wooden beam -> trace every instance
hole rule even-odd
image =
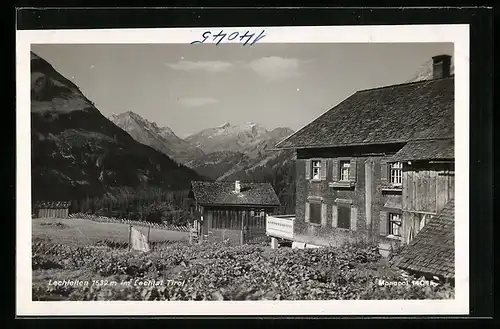
[[[421,211],[407,210],[403,210],[401,211],[413,214],[424,214],[433,215],[437,215],[437,213],[435,212],[429,212]]]
[[[444,164],[455,163],[455,161],[453,160],[433,160],[428,162],[431,164]]]
[[[372,181],[373,177],[372,168],[372,162],[369,158],[365,163],[365,206],[366,222],[366,226],[369,231],[369,236],[373,236],[372,227]]]

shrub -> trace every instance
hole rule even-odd
[[[34,255],[32,260],[33,270],[60,269],[67,271],[86,269],[94,276],[118,282],[134,279],[164,281],[160,286],[113,286],[69,287],[47,289],[43,282],[34,282],[33,295],[34,300],[222,300],[262,300],[371,299],[420,299],[453,298],[454,294],[453,287],[449,285],[432,286],[379,286],[376,282],[382,272],[362,271],[363,267],[376,263],[380,257],[377,250],[370,246],[359,248],[349,245],[338,248],[300,249],[282,248],[275,250],[259,245],[230,246],[227,242],[203,243],[190,245],[186,242],[157,244],[152,252],[146,254],[119,248],[108,241],[101,242],[99,246],[74,247],[61,245],[52,245],[41,241],[33,244]],[[168,279],[183,284],[168,284]],[[81,280],[90,280],[94,278],[81,276]]]

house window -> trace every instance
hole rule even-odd
[[[350,165],[351,167],[350,161],[340,161],[340,170],[341,168],[340,179],[342,181],[349,181],[350,171]]]
[[[350,206],[341,206],[339,205],[337,209],[338,213],[338,222],[337,227],[339,228],[350,229],[351,227],[351,211]]]
[[[389,235],[394,235],[392,236],[400,237],[401,235],[401,215],[396,213],[389,213]]]
[[[312,162],[311,160],[312,166],[312,179],[320,179],[321,163],[321,161],[319,160],[313,160]]]
[[[398,186],[400,186],[402,183],[402,163],[400,162],[390,163],[390,180],[391,184]]]
[[[321,203],[315,202],[310,202],[309,205],[309,212],[310,210],[309,217],[309,221],[310,223],[321,224],[321,220],[322,216],[321,211]]]

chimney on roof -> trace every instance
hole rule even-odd
[[[438,79],[445,78],[450,76],[451,60],[451,56],[447,55],[440,55],[432,57],[433,61],[433,79]]]
[[[240,193],[241,189],[240,182],[238,179],[236,182],[235,180],[235,191],[236,193]]]

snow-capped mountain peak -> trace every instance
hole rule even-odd
[[[278,134],[274,131],[269,131],[255,122],[248,121],[240,125],[230,125],[229,123],[213,128],[208,128],[190,136],[185,139],[187,142],[200,148],[206,153],[222,151],[226,151],[250,153],[258,153],[258,150],[266,144],[270,145],[277,141],[276,138]],[[291,131],[287,128],[282,128],[286,131]]]

